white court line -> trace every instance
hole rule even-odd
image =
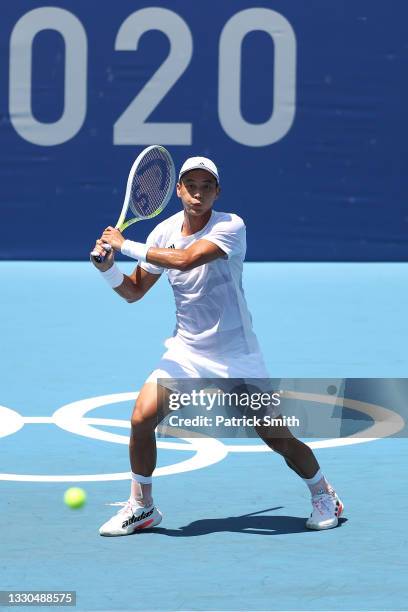
[[[24,417],[16,411],[0,405],[0,438],[16,433],[26,424],[53,424],[71,433],[89,438],[127,445],[129,441],[129,436],[104,431],[93,427],[97,425],[130,429],[129,420],[89,417],[85,416],[90,410],[107,405],[136,399],[138,393],[133,392],[100,396],[81,400],[62,406],[50,417]],[[315,394],[296,392],[286,392],[287,397],[328,404],[339,404],[370,416],[375,422],[365,430],[366,436],[361,438],[361,432],[345,438],[337,438],[307,442],[311,448],[330,448],[370,442],[398,433],[405,426],[405,422],[399,414],[387,408],[378,405],[345,398],[339,398]],[[223,444],[219,439],[204,436],[192,437],[187,431],[177,430],[184,443],[164,441],[159,438],[156,443],[160,449],[195,452],[194,456],[178,463],[156,468],[154,476],[163,476],[205,468],[222,460],[231,452],[272,452],[264,443],[252,445]],[[42,482],[85,482],[127,480],[131,477],[129,472],[105,474],[51,475],[17,474],[0,474],[0,480]]]
[[[103,396],[82,400],[68,404],[60,408],[50,417],[23,417],[15,411],[4,407],[0,407],[0,435],[9,435],[19,430],[25,423],[36,424],[54,424],[65,430],[75,434],[90,438],[128,445],[129,436],[116,434],[97,429],[92,426],[96,424],[124,428],[130,428],[129,421],[122,420],[84,417],[89,411],[107,404],[118,403],[135,399],[138,394],[133,392]],[[193,456],[183,461],[158,468],[154,471],[154,476],[164,476],[201,469],[217,463],[225,458],[228,452],[224,444],[218,440],[208,437],[190,437],[189,432],[182,432],[184,443],[176,442],[169,442],[157,439],[157,447],[171,450],[196,451]],[[84,482],[126,480],[130,480],[130,471],[121,473],[54,475],[15,474],[6,473],[0,474],[0,480],[13,481],[48,482]]]

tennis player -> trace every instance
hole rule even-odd
[[[100,534],[106,536],[128,535],[138,530],[154,527],[161,522],[162,516],[152,497],[152,475],[156,465],[156,449],[155,430],[163,396],[157,389],[157,379],[162,378],[269,378],[252,324],[242,287],[242,272],[246,249],[246,230],[243,220],[235,214],[216,211],[212,208],[220,193],[218,169],[212,161],[203,157],[193,157],[186,160],[180,171],[176,190],[182,204],[182,210],[159,224],[149,235],[145,244],[127,240],[113,227],[107,227],[94,248],[105,258],[102,263],[92,262],[116,293],[130,303],[141,300],[165,271],[174,292],[177,324],[174,335],[165,342],[166,350],[156,370],[149,376],[141,390],[132,413],[130,443],[131,485],[130,498],[117,513],[100,528]],[[257,432],[270,448],[282,455],[288,466],[302,478],[311,491],[312,512],[306,523],[307,528],[319,530],[336,527],[344,506],[333,488],[325,478],[311,449],[293,436],[287,427],[258,427]],[[138,264],[132,275],[124,275],[113,261],[115,250],[138,260]],[[112,250],[108,252],[103,249],[104,242],[112,246]]]

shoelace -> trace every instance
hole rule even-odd
[[[128,501],[122,502],[114,502],[106,504],[106,505],[113,506],[121,506],[121,510],[118,510],[117,514],[125,514],[129,512],[129,513],[133,514],[135,509],[132,505],[130,499],[126,500]]]
[[[117,514],[125,514],[129,511],[133,513],[133,512],[130,500],[128,499],[127,501],[123,502],[113,502],[106,505],[113,506],[120,506],[122,507],[118,512]]]

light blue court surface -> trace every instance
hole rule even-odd
[[[214,441],[200,450],[180,439],[170,449],[162,440],[154,495],[166,518],[155,530],[125,538],[100,538],[97,527],[117,509],[106,504],[126,499],[128,493],[127,424],[135,394],[163,351],[162,340],[172,333],[174,318],[172,295],[163,278],[145,299],[131,306],[118,299],[88,263],[0,263],[1,345],[0,480],[0,590],[76,590],[78,610],[226,610],[406,610],[406,529],[408,444],[405,438],[392,438],[315,450],[322,468],[341,494],[346,506],[345,519],[338,529],[318,533],[306,531],[303,524],[309,513],[309,495],[304,485],[276,454],[245,448],[259,443],[233,440]],[[256,330],[272,377],[366,378],[403,378],[408,376],[406,340],[408,336],[408,266],[401,264],[246,264],[244,283]],[[75,482],[87,489],[89,503],[80,511],[70,511],[61,503],[64,490]]]

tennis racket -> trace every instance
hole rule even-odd
[[[122,232],[131,225],[139,221],[149,219],[154,217],[164,210],[170,199],[175,187],[175,167],[170,153],[163,147],[159,145],[152,145],[143,150],[134,162],[129,173],[123,207],[115,228]],[[103,261],[103,257],[93,250],[90,255],[99,263]],[[104,244],[104,249],[109,251],[112,247],[108,244]],[[128,218],[128,214],[133,215]]]

